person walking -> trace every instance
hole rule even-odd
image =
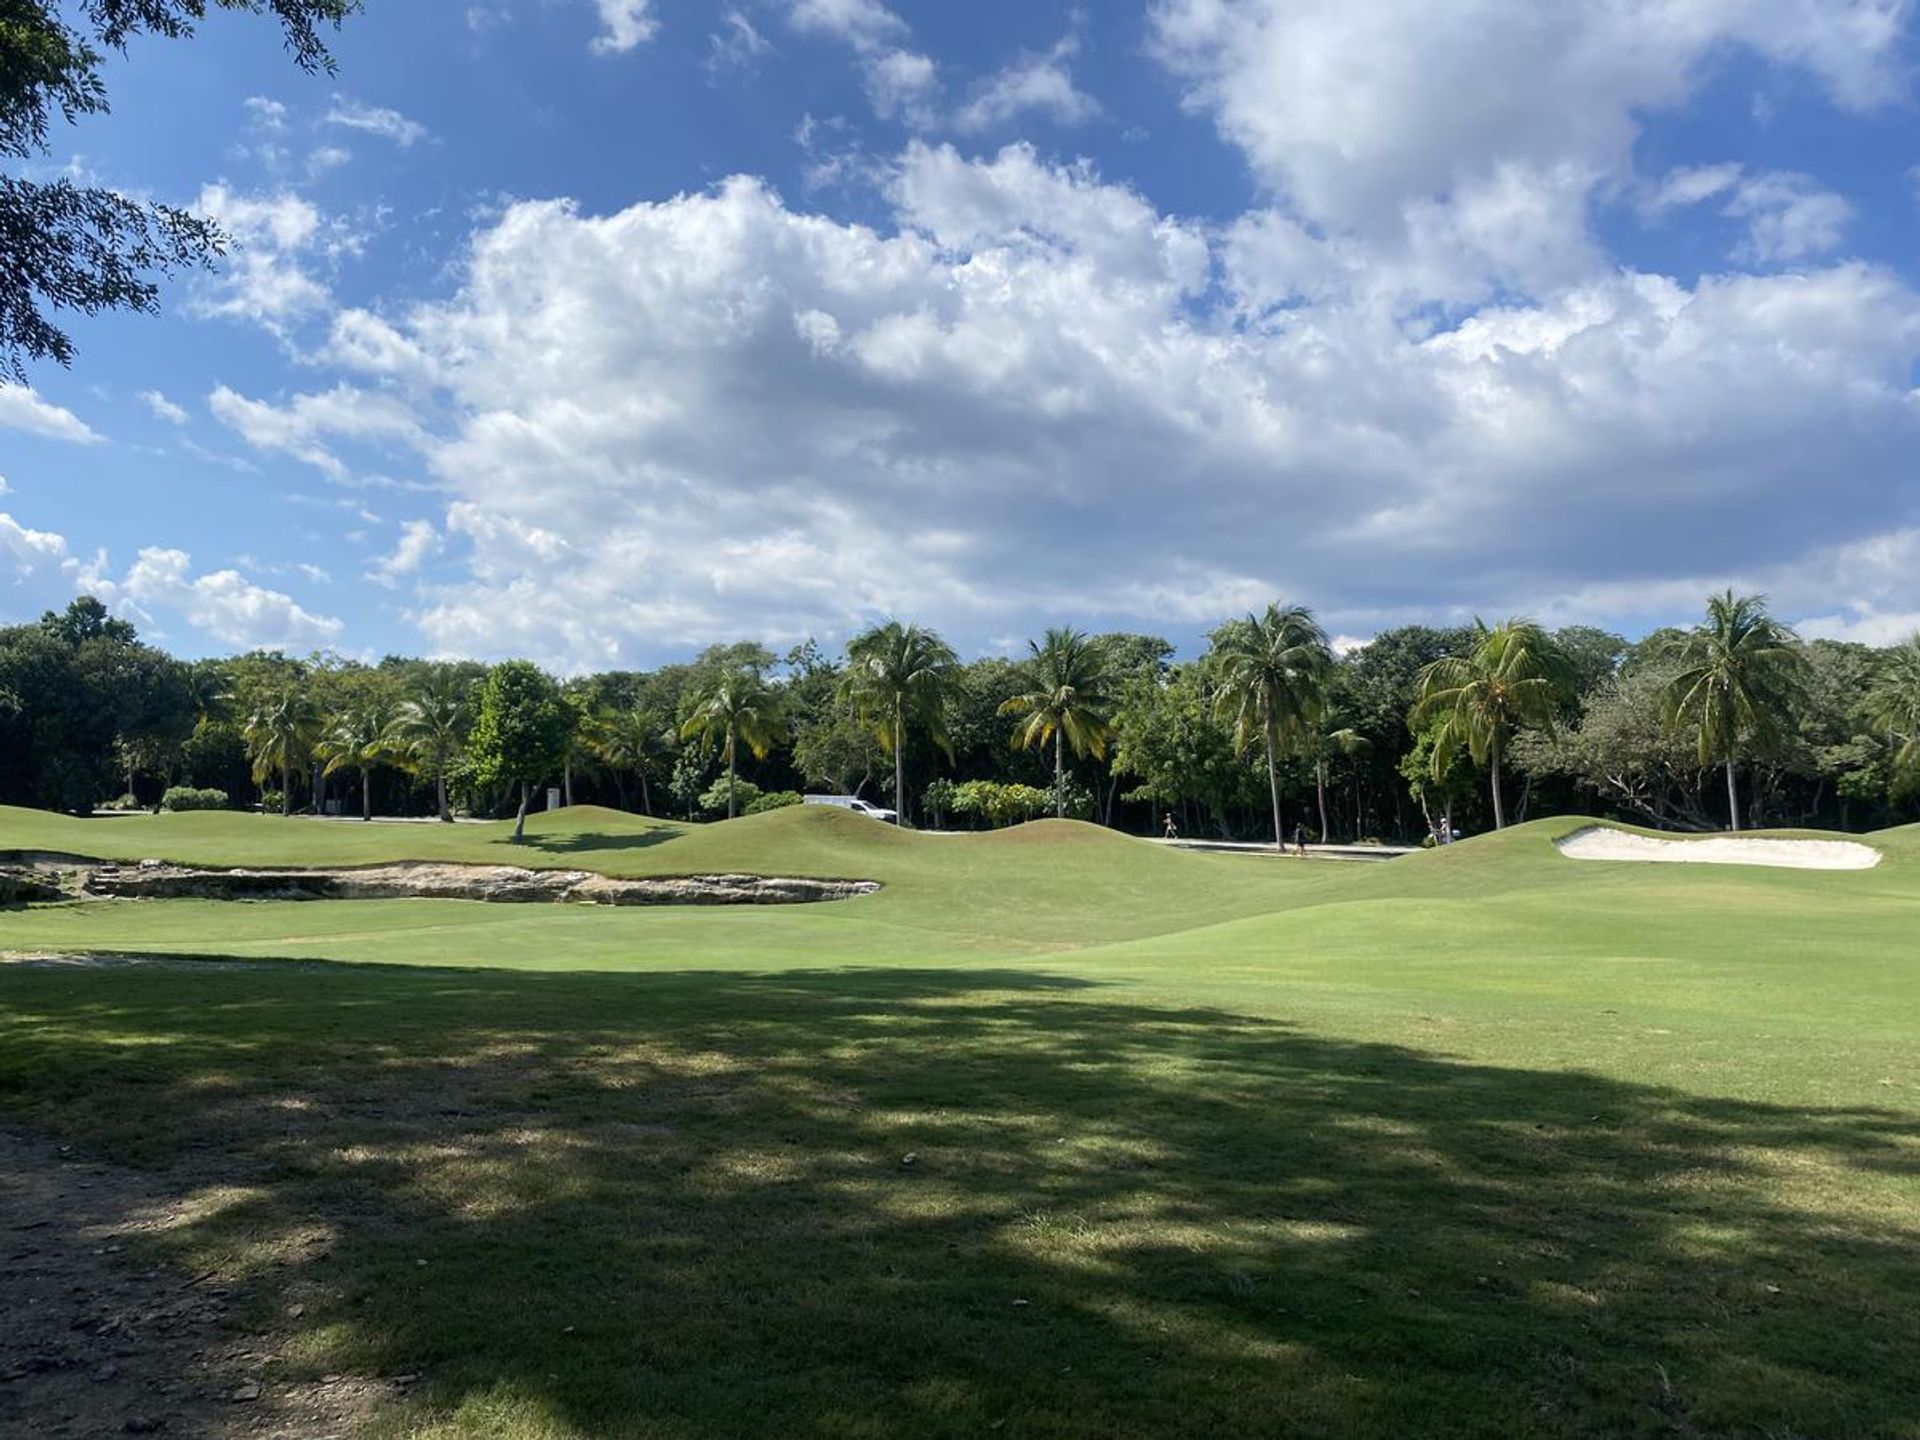
[[[1305,858],[1307,854],[1304,822],[1296,822],[1294,837],[1296,855],[1301,858]]]
[[[1170,810],[1165,817],[1163,837],[1167,842],[1177,842],[1179,838],[1178,826],[1174,815]]]

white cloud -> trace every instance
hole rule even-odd
[[[1743,222],[1747,233],[1731,254],[1733,259],[1750,264],[1798,261],[1837,249],[1854,212],[1848,201],[1802,173],[1778,171],[1750,174],[1738,162],[1728,163],[1674,170],[1644,198],[1642,213],[1655,218],[1670,210],[1716,200],[1724,202],[1720,213]]]
[[[331,299],[326,285],[312,273],[311,266],[355,243],[337,223],[329,222],[312,203],[292,193],[241,194],[219,184],[202,187],[195,211],[212,217],[234,242],[220,275],[193,303],[198,314],[248,320],[276,332],[329,306]]]
[[[1890,273],[1862,264],[1697,282],[1606,270],[1441,327],[1379,306],[1363,243],[1269,215],[1218,238],[1085,167],[1053,167],[1019,145],[983,160],[915,144],[893,166],[891,234],[794,210],[753,179],[593,218],[555,201],[513,205],[476,235],[454,294],[379,323],[337,357],[414,387],[421,434],[408,437],[448,495],[443,560],[419,587],[418,622],[437,650],[534,654],[563,666],[631,663],[742,633],[833,639],[875,614],[908,614],[951,628],[963,643],[1055,616],[1088,625],[1198,624],[1274,596],[1307,598],[1349,635],[1439,609],[1538,610],[1583,595],[1582,619],[1633,616],[1732,569],[1770,576],[1900,523],[1920,414],[1910,377],[1920,356],[1920,295]],[[296,401],[274,407],[262,440],[321,444]],[[1920,582],[1899,579],[1868,598],[1887,613],[1920,607]],[[1810,578],[1791,613],[1818,614],[1853,592]]]
[[[143,612],[175,612],[188,624],[222,644],[240,649],[269,648],[304,649],[332,644],[344,629],[341,621],[309,612],[286,594],[256,584],[232,569],[193,575],[189,553],[176,549],[143,547],[122,581],[97,585],[101,598],[109,603],[129,602]]]
[[[45,400],[31,387],[0,381],[0,427],[42,437],[80,444],[96,444],[103,438],[69,410]]]
[[[970,133],[999,127],[1028,111],[1038,111],[1067,126],[1088,122],[1102,114],[1099,103],[1075,85],[1069,62],[1079,49],[1078,34],[1071,34],[1045,54],[1024,57],[987,78],[953,117],[956,128]]]
[[[802,31],[826,34],[858,47],[876,47],[904,36],[908,28],[903,20],[878,0],[792,0],[789,12],[790,23]]]
[[[627,52],[651,39],[657,31],[659,25],[652,15],[652,0],[595,0],[602,28],[601,33],[592,41],[591,49],[598,54],[617,54]]]
[[[1805,175],[1778,172],[1759,176],[1743,184],[1731,200],[1727,213],[1747,221],[1748,235],[1734,258],[1759,263],[1802,260],[1837,249],[1854,211],[1843,197],[1822,187]]]
[[[82,563],[61,534],[30,529],[0,511],[0,594],[14,593],[8,608],[22,611],[62,605],[76,593],[91,592],[115,610],[128,614],[147,628],[176,617],[219,644],[232,648],[275,647],[302,649],[333,643],[344,629],[340,620],[311,613],[285,594],[255,584],[231,569],[195,575],[187,552],[157,547],[143,548],[122,578],[113,579],[106,554],[99,553]]]
[[[417,519],[402,523],[400,536],[393,551],[378,560],[368,572],[369,577],[384,585],[393,586],[403,577],[416,573],[427,559],[442,549],[442,539],[433,522]]]
[[[789,23],[800,32],[827,36],[850,46],[859,58],[869,101],[878,115],[924,130],[936,123],[940,85],[937,68],[931,57],[896,43],[910,33],[905,22],[878,0],[790,0]]]
[[[722,12],[718,29],[709,33],[708,69],[712,72],[728,68],[747,69],[774,50],[772,45],[741,9],[730,7]]]
[[[155,417],[175,426],[185,425],[189,418],[188,412],[156,388],[139,392],[139,398]]]
[[[284,453],[314,466],[335,480],[348,479],[350,470],[326,445],[327,439],[416,442],[421,432],[412,411],[396,397],[340,384],[327,391],[297,395],[284,405],[251,399],[221,384],[207,396],[212,415],[258,451]]]
[[[409,148],[427,138],[430,133],[426,126],[393,109],[374,106],[335,94],[324,123],[386,138],[402,148]]]
[[[285,104],[267,97],[256,95],[245,98],[244,104],[249,124],[263,131],[278,131],[284,129],[288,112]]]
[[[1808,0],[1773,5],[1744,0],[1620,0],[1604,4],[1541,4],[1536,0],[1477,0],[1467,8],[1394,0],[1155,0],[1150,19],[1157,53],[1186,82],[1188,105],[1209,115],[1294,218],[1378,246],[1382,259],[1431,275],[1457,269],[1450,295],[1477,298],[1466,275],[1545,291],[1572,278],[1560,254],[1586,231],[1586,209],[1597,192],[1630,182],[1639,113],[1681,103],[1719,55],[1739,49],[1812,73],[1840,104],[1857,107],[1890,101],[1900,93],[1903,0]],[[1800,214],[1770,246],[1792,246],[1820,233],[1821,217]],[[1499,239],[1508,225],[1520,227],[1516,241]]]
[[[74,584],[80,568],[63,535],[27,528],[6,512],[0,512],[0,596],[6,610],[17,615],[63,603],[75,593]]]

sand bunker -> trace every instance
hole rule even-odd
[[[1794,840],[1735,836],[1691,839],[1669,839],[1639,835],[1607,827],[1588,826],[1555,841],[1556,847],[1571,859],[1588,860],[1724,864],[1831,870],[1860,870],[1875,867],[1883,857],[1879,851],[1867,845],[1848,841]]]

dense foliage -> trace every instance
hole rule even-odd
[[[0,801],[81,812],[128,794],[153,807],[171,787],[223,792],[237,805],[348,815],[512,814],[555,787],[568,799],[684,818],[750,813],[815,791],[891,802],[897,785],[909,822],[984,829],[1055,812],[1153,834],[1171,813],[1186,836],[1414,840],[1448,827],[1472,832],[1495,824],[1495,766],[1505,820],[1576,811],[1702,831],[1729,825],[1727,762],[1732,761],[1742,823],[1864,829],[1920,815],[1920,639],[1885,649],[1792,637],[1751,597],[1719,597],[1697,630],[1659,632],[1635,643],[1583,626],[1550,631],[1522,620],[1456,629],[1397,627],[1335,657],[1310,613],[1281,607],[1219,626],[1206,653],[1181,663],[1158,637],[1053,631],[1019,660],[990,657],[962,663],[936,634],[890,623],[851,640],[844,660],[809,642],[781,656],[753,643],[714,647],[689,663],[555,680],[532,665],[263,654],[183,663],[140,641],[132,626],[87,597],[35,623],[0,629]]]

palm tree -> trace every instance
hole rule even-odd
[[[323,763],[322,774],[330,776],[346,768],[357,769],[361,781],[363,821],[371,821],[371,773],[374,766],[390,756],[392,745],[390,733],[394,715],[385,700],[377,697],[367,697],[355,701],[339,715],[314,747],[314,753]]]
[[[623,808],[626,799],[622,775],[631,772],[638,777],[641,789],[641,808],[643,813],[651,815],[649,773],[659,756],[665,725],[659,713],[643,706],[602,716],[595,727],[592,739],[595,756],[608,770],[620,788]]]
[[[1256,736],[1264,744],[1275,846],[1284,846],[1277,771],[1278,753],[1283,742],[1302,738],[1326,711],[1326,689],[1332,668],[1332,652],[1326,636],[1307,607],[1270,604],[1264,614],[1223,626],[1213,634],[1211,654],[1216,674],[1215,710],[1219,719],[1233,721],[1235,747],[1243,755]]]
[[[429,769],[435,778],[438,818],[445,823],[453,821],[447,795],[447,772],[464,751],[469,720],[468,698],[465,687],[448,671],[427,678],[413,694],[400,705],[387,731],[391,753],[405,757],[414,766]]]
[[[255,783],[260,784],[277,771],[281,777],[282,817],[291,815],[291,774],[294,768],[306,762],[320,729],[319,716],[314,703],[296,684],[288,683],[259,702],[248,715],[243,731]]]
[[[1014,745],[1026,749],[1052,742],[1056,818],[1064,818],[1066,805],[1064,750],[1070,744],[1075,754],[1104,758],[1117,677],[1107,648],[1098,641],[1069,628],[1048,629],[1042,642],[1029,642],[1030,653],[1024,667],[1025,690],[1002,702],[998,714],[1025,717],[1014,731]]]
[[[847,644],[848,669],[841,682],[841,693],[893,761],[896,822],[904,825],[907,816],[904,770],[905,745],[911,729],[922,729],[951,759],[951,750],[945,723],[948,706],[960,687],[960,671],[956,653],[938,634],[915,625],[904,625],[896,620],[872,627]]]
[[[720,746],[727,764],[729,820],[736,816],[737,750],[744,743],[755,758],[764,757],[786,732],[780,695],[757,670],[745,667],[713,675],[697,685],[690,697],[690,709],[680,731],[682,738]]]
[[[1475,643],[1466,655],[1444,657],[1425,666],[1418,674],[1418,700],[1409,717],[1409,727],[1417,732],[1434,720],[1440,721],[1432,749],[1435,780],[1441,778],[1463,747],[1476,764],[1488,768],[1496,830],[1506,825],[1502,780],[1503,760],[1515,732],[1532,724],[1552,733],[1556,716],[1573,686],[1570,666],[1547,632],[1531,619],[1511,618],[1492,629],[1475,619]]]
[[[1920,766],[1920,632],[1886,653],[1882,672],[1870,689],[1867,696],[1868,717],[1875,730],[1898,744],[1893,763],[1904,770]]]
[[[1741,830],[1737,772],[1741,755],[1770,749],[1780,738],[1780,715],[1795,693],[1803,659],[1796,635],[1769,615],[1764,595],[1736,596],[1731,589],[1710,599],[1705,624],[1671,641],[1667,654],[1680,668],[1668,683],[1663,699],[1663,720],[1670,731],[1685,727],[1694,730],[1700,767],[1724,766],[1731,832]]]

